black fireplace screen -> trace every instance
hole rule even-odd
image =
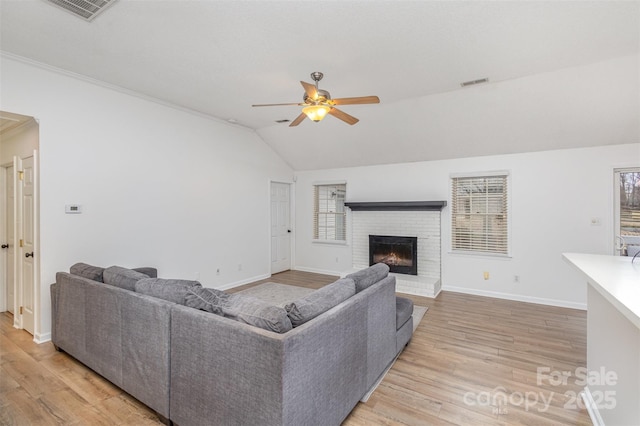
[[[369,235],[369,257],[370,265],[378,263],[384,263],[388,265],[391,272],[413,275],[417,275],[417,237],[385,236],[373,235]]]

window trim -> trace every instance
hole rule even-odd
[[[488,257],[496,259],[512,259],[512,222],[513,218],[511,204],[512,206],[512,174],[510,170],[496,170],[492,171],[455,173],[450,173],[449,183],[450,223],[449,254],[484,258]],[[469,250],[454,248],[454,217],[456,204],[453,199],[453,186],[455,183],[455,179],[476,178],[491,178],[494,177],[505,177],[506,181],[506,214],[507,218],[506,229],[506,242],[507,248],[505,253],[492,252],[476,250]]]
[[[323,186],[331,186],[344,185],[345,196],[343,203],[346,203],[347,185],[347,181],[341,180],[343,181],[328,181],[312,182],[312,243],[335,245],[347,245],[348,210],[345,204],[342,205],[344,210],[343,215],[344,220],[343,233],[343,239],[335,239],[315,238],[318,233],[318,222],[317,218],[318,212],[316,208],[317,202],[318,187]]]

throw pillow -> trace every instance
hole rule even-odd
[[[369,287],[375,283],[387,277],[389,273],[389,266],[383,263],[378,263],[367,268],[348,275],[346,278],[350,278],[354,280],[356,288],[356,293],[357,293]]]
[[[287,314],[293,326],[296,327],[316,317],[341,303],[351,297],[356,293],[354,280],[348,278],[344,278],[317,290],[285,306]]]
[[[207,288],[200,286],[194,286],[186,289],[185,299],[184,304],[189,307],[213,313],[222,316],[223,314],[221,306],[224,300],[228,298],[229,294],[219,290],[211,288]]]
[[[198,281],[194,281],[177,279],[145,278],[135,282],[135,291],[139,293],[162,299],[175,303],[183,305],[185,304],[185,298],[187,294],[187,289],[193,287],[201,287],[201,285]]]
[[[112,285],[132,291],[135,291],[135,283],[141,279],[149,278],[149,276],[133,270],[117,266],[112,266],[105,269],[103,275],[104,283]]]
[[[105,268],[94,266],[84,263],[77,263],[70,267],[70,274],[79,276],[99,282],[103,282],[103,273]]]

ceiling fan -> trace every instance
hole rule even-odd
[[[351,125],[355,124],[360,120],[334,107],[338,105],[367,104],[375,104],[380,102],[379,98],[375,96],[356,97],[332,99],[329,92],[318,88],[318,83],[323,77],[323,73],[319,72],[313,72],[310,77],[315,81],[315,85],[301,81],[300,82],[305,91],[302,103],[259,104],[251,106],[253,107],[297,105],[302,107],[302,112],[288,127],[293,127],[299,125],[308,116],[312,121],[317,122],[321,121],[327,114],[331,115]]]

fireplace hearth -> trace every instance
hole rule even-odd
[[[417,237],[390,236],[374,235],[369,235],[369,264],[384,263],[388,265],[391,272],[410,275],[417,275],[418,268],[417,263]]]

